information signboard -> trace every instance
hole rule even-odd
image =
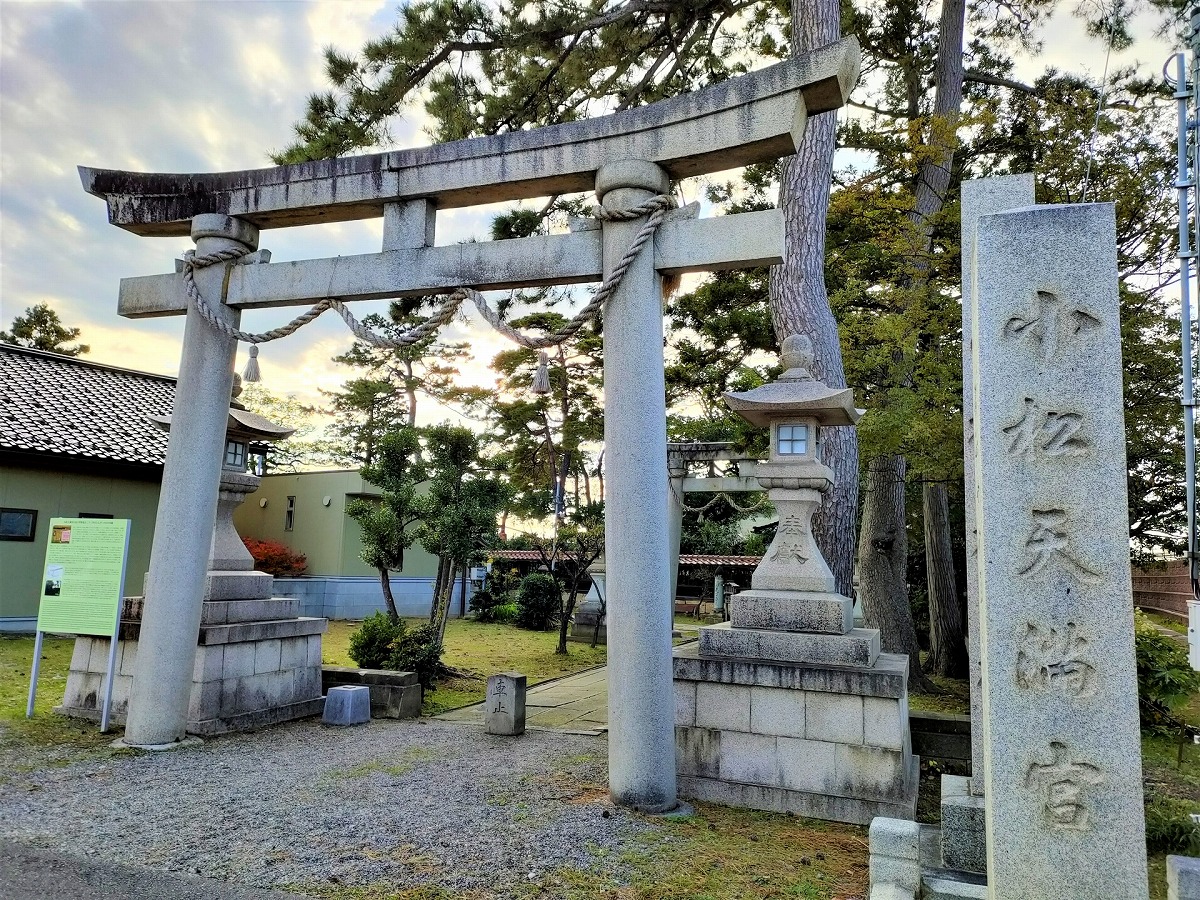
[[[32,716],[43,636],[45,632],[110,637],[111,641],[100,730],[107,731],[130,529],[130,519],[52,518],[50,522],[43,574],[27,716]]]

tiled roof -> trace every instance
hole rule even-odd
[[[688,554],[680,554],[679,561],[681,565],[718,565],[755,567],[761,560],[761,556],[731,556]],[[490,556],[495,559],[503,559],[519,561],[540,561],[542,557],[536,550],[515,550],[490,550]]]
[[[93,363],[74,358],[0,343],[0,451],[55,455],[75,459],[92,459],[160,466],[164,463],[168,436],[146,419],[149,414],[167,415],[172,410],[176,385],[174,378]]]

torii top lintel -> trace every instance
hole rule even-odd
[[[212,212],[239,217],[262,229],[380,217],[385,203],[422,198],[446,208],[593,190],[595,173],[607,161],[635,157],[659,164],[674,178],[698,175],[771,160],[793,153],[807,117],[841,107],[858,78],[860,53],[856,39],[847,38],[800,57],[678,97],[599,118],[412,149],[253,170],[205,174],[136,173],[79,167],[84,189],[107,200],[110,223],[143,236],[187,236],[193,216]]]

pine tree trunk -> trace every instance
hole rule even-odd
[[[925,482],[923,486],[923,509],[930,623],[930,649],[925,668],[928,673],[957,678],[966,678],[968,666],[965,627],[957,589],[950,532],[947,492],[944,484]]]
[[[774,330],[779,341],[792,334],[804,334],[812,340],[814,352],[814,376],[833,387],[846,386],[837,325],[830,310],[824,277],[826,225],[837,127],[835,115],[828,113],[809,120],[797,154],[785,161],[781,178],[780,205],[785,221],[785,262],[771,270],[770,298]],[[851,595],[854,559],[854,532],[859,483],[857,434],[852,427],[838,427],[823,430],[823,461],[834,471],[835,482],[813,520],[813,535],[836,579],[839,592]],[[805,53],[840,39],[840,8],[837,0],[816,0],[793,4],[791,31],[793,54]]]
[[[921,694],[935,689],[922,671],[918,644],[906,583],[907,545],[905,526],[905,491],[906,459],[898,455],[881,455],[868,463],[858,549],[861,599],[864,618],[868,627],[880,629],[882,649],[886,652],[906,655],[910,658],[909,689]]]
[[[381,587],[389,618],[394,622],[398,621],[399,617],[390,586],[389,570],[385,568],[378,569],[381,585]]]

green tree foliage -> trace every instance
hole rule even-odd
[[[15,317],[8,332],[0,331],[0,341],[21,347],[52,352],[74,357],[88,353],[91,347],[83,343],[68,344],[77,339],[82,331],[78,328],[69,328],[63,325],[57,313],[45,302],[26,309],[24,314]]]
[[[668,438],[674,441],[731,441],[738,450],[753,452],[766,450],[766,434],[729,410],[722,397],[728,392],[749,390],[776,376],[780,371],[775,354],[777,345],[770,322],[766,269],[719,273],[692,292],[673,298],[669,304],[668,364],[665,371],[669,407]]]
[[[381,489],[378,498],[354,498],[347,505],[347,514],[359,524],[362,535],[362,560],[378,572],[389,617],[398,622],[398,613],[390,586],[390,572],[403,570],[405,552],[417,540],[423,516],[427,514],[424,498],[417,495],[418,486],[425,476],[419,458],[420,451],[419,434],[415,429],[404,428],[383,436],[379,441],[376,461],[362,469],[363,479]]]
[[[403,409],[408,427],[416,426],[419,399],[422,395],[435,400],[444,400],[454,389],[454,379],[458,374],[457,364],[466,356],[468,344],[459,342],[442,342],[434,335],[416,343],[395,348],[379,348],[357,340],[350,350],[333,358],[337,362],[354,367],[372,382],[387,383],[403,396]],[[363,324],[377,333],[394,339],[424,319],[417,313],[420,301],[405,300],[391,302],[388,316],[373,314],[364,318]]]
[[[270,445],[264,470],[279,472],[296,472],[309,469],[332,467],[338,464],[341,457],[338,446],[318,436],[318,424],[313,410],[302,403],[293,395],[281,396],[274,394],[260,382],[253,382],[244,385],[238,399],[251,411],[281,425],[296,429],[289,438]]]
[[[425,549],[439,558],[431,620],[441,641],[448,615],[454,583],[457,575],[486,557],[487,550],[496,542],[497,518],[507,499],[506,485],[486,466],[481,453],[481,438],[465,427],[443,424],[425,429],[427,492],[421,499],[422,525],[418,538]]]
[[[325,430],[325,440],[333,449],[338,463],[344,465],[370,466],[375,462],[378,444],[382,437],[398,429],[408,426],[409,414],[404,390],[387,378],[371,377],[358,377],[345,382],[340,391],[322,391],[329,403],[329,408],[320,411],[333,416],[334,420]]]
[[[309,97],[305,118],[295,126],[297,141],[273,157],[278,164],[333,157],[389,143],[389,124],[411,103],[422,101],[433,139],[438,142],[515,130],[531,123],[550,124],[598,115],[608,107],[623,109],[682,93],[745,72],[752,58],[742,51],[751,48],[767,56],[785,53],[783,4],[735,0],[687,0],[683,2],[598,4],[592,0],[528,0],[494,3],[454,0],[427,0],[401,6],[399,20],[388,35],[366,43],[360,56],[346,55],[332,48],[326,51],[326,73],[334,90]]]
[[[1182,511],[1173,327],[1162,290],[1170,283],[1171,151],[1161,89],[1129,72],[1113,74],[1088,176],[1085,168],[1100,86],[1078,76],[1050,71],[1030,85],[1015,81],[1012,54],[1036,44],[1037,29],[1056,5],[1046,0],[930,6],[889,0],[842,4],[844,30],[859,37],[864,49],[864,79],[851,100],[858,115],[843,124],[840,141],[870,161],[835,177],[824,276],[839,323],[848,381],[869,413],[860,428],[865,458],[891,458],[885,480],[949,482],[950,522],[961,517],[961,408],[958,187],[963,177],[1034,171],[1041,203],[1087,199],[1116,200],[1120,247],[1132,530],[1136,536],[1175,528]],[[388,142],[388,124],[421,97],[436,141],[501,132],[626,108],[716,81],[788,53],[787,4],[771,2],[614,3],[564,2],[461,3],[442,0],[407,5],[393,33],[369,43],[360,56],[326,55],[333,92],[310,100],[308,115],[279,162],[325,157]],[[763,279],[750,273],[720,278],[673,303],[673,436],[747,439],[721,409],[713,383],[744,385],[767,375],[752,352],[766,343],[754,322]],[[516,407],[508,441],[525,426],[523,460],[530,485],[554,471],[535,413]],[[1132,3],[1086,7],[1096,33],[1120,46]],[[557,206],[523,211],[498,222],[497,237],[531,233]],[[753,203],[773,189],[773,169],[728,193],[730,203],[748,190]],[[781,332],[803,330],[777,301],[769,306]],[[907,528],[902,500],[882,521],[884,528]],[[532,369],[533,355],[518,351],[512,371]],[[798,195],[783,173],[785,202]],[[805,196],[805,209],[820,209],[819,197]]]
[[[978,138],[969,149],[969,166],[980,174],[1033,171],[1037,174],[1037,200],[1046,204],[1092,201],[1115,203],[1121,311],[1122,355],[1131,531],[1138,554],[1158,543],[1173,552],[1182,552],[1183,543],[1146,534],[1150,532],[1183,535],[1186,522],[1181,424],[1178,401],[1181,394],[1178,311],[1167,290],[1177,279],[1176,241],[1175,148],[1169,94],[1161,84],[1130,70],[1113,73],[1094,141],[1091,137],[1098,97],[1096,85],[1073,75],[1051,71],[1034,83],[1032,92],[980,98]],[[1079,148],[1090,144],[1092,152],[1091,164]]]
[[[486,420],[493,449],[489,464],[506,477],[510,496],[508,511],[523,518],[538,519],[557,514],[560,519],[571,509],[580,508],[600,499],[592,493],[602,482],[597,453],[603,438],[602,383],[602,338],[587,326],[559,346],[548,349],[550,393],[541,397],[529,391],[538,362],[538,352],[522,348],[501,351],[492,361],[492,367],[499,377],[496,391],[467,390],[451,394],[472,414]],[[532,333],[557,329],[567,321],[560,313],[549,310],[510,319],[514,326]],[[556,487],[563,499],[555,511],[553,500]]]
[[[597,502],[576,507],[557,528],[551,541],[542,541],[538,548],[546,565],[558,587],[559,609],[557,617],[559,636],[555,654],[568,654],[568,632],[582,585],[589,582],[588,569],[605,551],[605,523],[603,502]]]

